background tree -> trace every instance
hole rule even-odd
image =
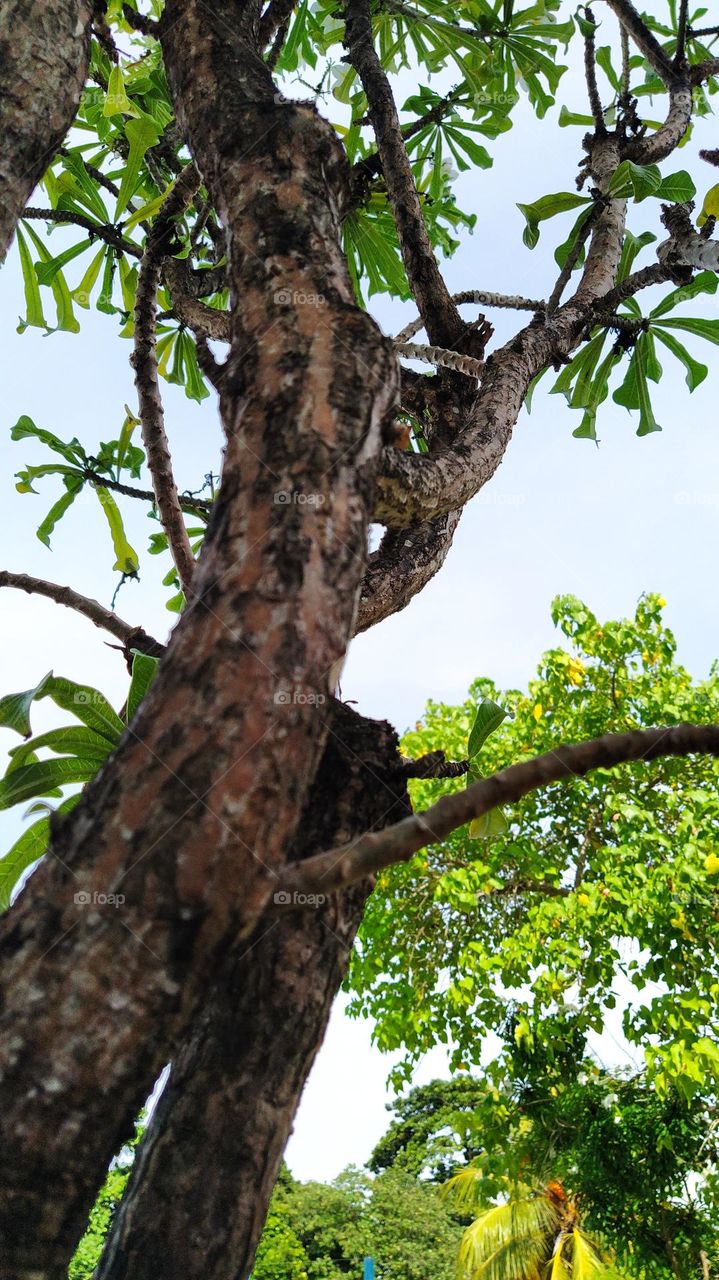
[[[690,218],[691,178],[658,169],[685,137],[693,112],[705,110],[719,65],[685,4],[644,20],[626,0],[608,0],[619,23],[619,65],[597,44],[593,14],[559,15],[555,1],[522,10],[467,1],[450,19],[432,0],[413,6],[259,4],[227,0],[160,0],[41,6],[45,75],[32,74],[34,0],[4,0],[0,8],[7,98],[1,171],[10,176],[2,244],[44,166],[42,204],[27,206],[16,240],[26,291],[25,325],[47,329],[48,289],[57,329],[77,332],[79,311],[94,301],[131,341],[138,405],[98,455],[23,415],[13,434],[43,448],[18,479],[23,492],[48,475],[62,486],[38,532],[45,542],[86,485],[95,491],[121,576],[139,569],[115,496],[152,503],[161,527],[151,550],[169,551],[173,607],[182,611],[153,683],[127,730],[103,710],[87,728],[122,736],[76,806],[49,821],[46,855],[4,921],[0,1122],[7,1174],[0,1196],[3,1267],[14,1280],[62,1278],[106,1170],[165,1063],[173,1065],[107,1246],[99,1277],[247,1275],[303,1082],[314,1058],[375,871],[544,784],[633,760],[718,750],[719,730],[709,725],[659,728],[552,751],[405,819],[407,774],[388,726],[362,719],[330,698],[351,636],[404,606],[442,565],[463,506],[494,474],[531,385],[552,366],[582,415],[585,436],[624,359],[619,396],[645,433],[657,429],[648,386],[660,376],[656,341],[685,363],[693,386],[704,372],[674,332],[716,341],[716,325],[673,310],[716,284],[712,189],[697,228]],[[589,110],[578,189],[525,205],[529,246],[549,215],[580,211],[541,300],[476,292],[451,298],[437,260],[472,217],[456,208],[445,156],[481,168],[490,159],[482,141],[506,133],[521,84],[540,117],[557,94],[565,45],[586,69]],[[220,487],[184,498],[176,488],[159,387],[166,374],[197,398],[214,385],[227,440]],[[65,587],[5,571],[2,585],[41,592],[109,629],[125,649],[161,654],[164,645]],[[414,299],[420,319],[391,341],[363,308],[365,288]],[[457,310],[468,301],[531,316],[508,342],[487,352],[491,326]],[[657,194],[667,235],[653,262],[634,270],[647,239],[635,206]],[[337,96],[325,106],[289,99],[274,79],[307,69]],[[391,84],[409,66],[416,85],[401,122]],[[635,297],[655,284],[676,286],[643,316]],[[12,787],[37,785],[39,762],[25,758]],[[665,120],[649,123],[641,111],[648,96],[664,100]],[[38,228],[70,228],[55,256]],[[378,550],[367,560],[370,521],[388,530]],[[151,488],[125,483],[139,478],[138,425]],[[399,365],[405,356],[435,366],[428,378]],[[64,146],[57,142],[70,123],[86,65],[89,79]],[[197,1179],[196,1133],[204,1133],[208,1156]],[[427,81],[441,71],[453,82],[441,98]],[[73,771],[45,771],[45,796]],[[207,340],[230,343],[222,363]],[[84,271],[71,291],[65,272]],[[217,469],[203,457],[201,478]]]

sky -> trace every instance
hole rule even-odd
[[[460,701],[474,678],[488,675],[501,687],[522,687],[533,674],[543,649],[557,642],[548,611],[554,594],[572,591],[601,616],[620,617],[632,611],[642,591],[658,591],[667,598],[666,616],[677,636],[680,660],[699,678],[719,655],[719,598],[715,581],[719,523],[719,357],[713,348],[689,338],[688,347],[711,368],[707,381],[690,397],[682,370],[667,354],[665,375],[655,394],[655,413],[664,431],[639,440],[632,417],[610,399],[599,412],[599,446],[571,438],[581,416],[539,387],[530,416],[523,411],[500,470],[464,513],[450,556],[442,571],[410,606],[351,644],[341,691],[363,714],[389,719],[403,731],[419,720],[426,700]],[[82,334],[15,332],[24,303],[16,254],[13,250],[0,275],[0,365],[3,379],[0,512],[0,566],[64,583],[109,605],[115,585],[110,544],[95,496],[87,490],[55,532],[50,552],[37,539],[34,531],[59,492],[55,481],[39,482],[40,496],[16,494],[12,476],[22,465],[48,460],[31,442],[10,442],[9,429],[22,413],[67,440],[76,434],[88,448],[118,435],[126,404],[137,407],[126,343],[117,338],[113,318],[81,311]],[[580,78],[569,72],[561,83],[556,107],[539,123],[520,102],[514,129],[490,145],[493,169],[460,178],[458,201],[478,222],[444,270],[451,290],[475,288],[546,298],[554,281],[553,249],[567,236],[572,214],[544,225],[538,248],[531,252],[522,245],[523,218],[515,206],[551,191],[573,190],[583,131],[555,127],[559,106],[586,111]],[[298,1177],[330,1179],[349,1163],[363,1164],[387,1124],[385,1083],[391,1063],[371,1045],[371,1025],[347,1019],[340,998],[302,1101],[287,1157]],[[0,695],[32,687],[47,670],[96,686],[120,707],[128,680],[122,658],[86,620],[49,602],[8,590],[0,592]],[[178,486],[197,490],[209,469],[218,470],[221,439],[214,396],[199,407],[166,383],[162,389]],[[163,638],[172,622],[160,581],[168,565],[144,554],[148,535],[158,527],[128,499],[121,504],[131,541],[141,553],[141,581],[125,584],[116,602],[119,615]],[[695,158],[699,147],[717,144],[712,122],[697,122],[693,142],[663,167],[666,173],[689,167],[701,198],[716,176]],[[412,314],[411,306],[374,298],[370,308],[387,333],[397,332]],[[656,201],[646,201],[633,211],[632,230],[658,230]],[[443,1052],[437,1050],[418,1068],[417,1083],[448,1073]],[[21,814],[0,814],[0,847],[6,849],[22,828]],[[620,1037],[611,1030],[600,1048],[605,1058],[627,1062]],[[515,317],[490,312],[498,343],[519,326]],[[58,723],[61,715],[42,702],[32,720],[37,730]],[[719,315],[715,297],[685,305],[683,314]],[[82,259],[67,271],[72,288],[83,272]],[[0,730],[0,752],[19,740]],[[59,249],[68,243],[60,230],[49,243]]]

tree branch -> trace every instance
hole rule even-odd
[[[515,295],[507,295],[481,290],[466,290],[451,296],[451,301],[457,306],[465,304],[474,304],[491,308],[525,310],[536,312],[544,311],[546,304],[543,300],[534,300]],[[420,316],[406,325],[396,336],[394,342],[402,343],[407,341],[423,328],[423,321]]]
[[[463,324],[442,277],[428,236],[412,171],[405,147],[396,106],[388,78],[375,51],[368,0],[345,0],[345,43],[352,64],[359,74],[368,102],[370,115],[409,282],[431,342],[449,348],[454,346],[463,330]]]
[[[448,368],[474,378],[480,379],[484,366],[484,361],[457,352],[432,345],[396,342],[395,347],[398,355],[432,364],[439,367]]]
[[[584,35],[584,63],[589,103],[596,130],[600,133],[606,132],[604,121],[604,115],[599,94],[596,75],[596,60],[595,37],[596,25],[593,14],[590,8],[585,6],[585,19],[592,24],[592,30],[590,34]]]
[[[321,854],[293,867],[284,881],[291,892],[331,892],[372,875],[393,864],[406,861],[427,845],[441,841],[458,828],[503,804],[516,803],[530,792],[553,783],[579,778],[598,768],[611,768],[624,763],[700,753],[719,756],[719,725],[682,724],[620,734],[610,734],[571,746],[563,745],[529,761],[514,765],[465,789],[443,797],[428,810],[414,815],[379,833],[367,833],[357,840]]]
[[[196,564],[185,525],[173,473],[170,451],[164,425],[164,416],[158,381],[155,334],[157,289],[159,284],[163,257],[171,248],[172,222],[182,211],[200,184],[200,176],[194,164],[188,164],[167,197],[157,218],[148,235],[138,277],[135,310],[134,352],[131,361],[134,367],[143,439],[159,515],[179,577],[182,588],[187,597],[190,592]]]
[[[145,490],[116,481],[89,468],[83,468],[83,475],[95,485],[100,487],[106,488],[132,498],[150,502],[155,506],[157,501],[155,493],[151,490]],[[209,500],[193,497],[186,494],[178,495],[179,504],[183,511],[207,516],[211,509],[212,504]]]
[[[643,21],[639,13],[630,0],[605,0],[652,68],[665,84],[670,85],[677,77],[677,72],[656,38]]]
[[[138,259],[142,257],[142,250],[132,242],[124,238],[118,229],[107,224],[100,224],[83,215],[71,211],[26,207],[22,215],[23,219],[43,220],[60,224],[71,224],[76,225],[86,230],[90,236],[101,240],[120,251]]]
[[[259,27],[259,43],[262,48],[266,47],[272,40],[279,28],[287,24],[293,12],[296,0],[270,0],[269,4],[262,15]]]
[[[121,641],[126,656],[133,647],[158,657],[164,650],[164,646],[141,628],[127,623],[94,599],[83,596],[68,586],[63,586],[25,574],[20,574],[0,569],[0,588],[9,587],[44,597],[73,610]]]

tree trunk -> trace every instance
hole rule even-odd
[[[74,120],[88,66],[90,5],[83,0],[0,0],[0,76],[3,88],[0,97],[0,263],[4,259],[17,223],[32,191],[42,176]]]
[[[302,913],[281,914],[263,924],[241,954],[230,958],[216,982],[204,1016],[182,1046],[139,1153],[137,1163],[98,1271],[97,1280],[241,1280],[249,1273],[303,1085],[324,1035],[331,1006],[342,980],[369,886],[364,883]],[[296,852],[302,856],[401,818],[409,809],[394,731],[386,724],[363,719],[342,704],[334,704],[328,742],[298,834]]]
[[[340,212],[349,184],[344,158],[331,128],[310,107],[278,101],[252,35],[252,4],[235,3],[230,23],[222,0],[169,0],[163,19],[163,49],[181,124],[227,231],[233,339],[220,407],[228,439],[221,489],[197,571],[196,592],[178,624],[152,690],[119,748],[53,838],[51,852],[1,926],[0,1135],[7,1174],[0,1195],[0,1237],[5,1245],[0,1276],[13,1280],[62,1278],[112,1154],[126,1139],[143,1098],[196,1015],[222,956],[251,935],[272,896],[323,747],[323,707],[354,626],[383,423],[397,396],[398,374],[392,347],[356,304],[340,244]],[[122,907],[97,906],[97,895],[122,894]]]

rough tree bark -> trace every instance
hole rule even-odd
[[[251,4],[235,4],[228,24],[225,3],[170,0],[165,12],[164,49],[179,118],[227,231],[233,310],[232,348],[220,406],[228,440],[220,494],[197,572],[194,598],[177,627],[153,690],[117,752],[52,839],[52,852],[1,929],[0,1128],[8,1173],[0,1192],[0,1238],[4,1240],[3,1277],[62,1276],[107,1163],[126,1136],[150,1084],[195,1012],[220,952],[250,934],[271,893],[323,745],[316,703],[330,692],[330,671],[343,655],[353,630],[382,425],[397,396],[398,372],[392,349],[368,316],[357,308],[339,242],[339,217],[349,180],[334,132],[308,107],[275,102],[273,83],[256,50]],[[122,910],[90,907],[76,901],[77,894],[123,893]]]
[[[0,263],[4,259],[22,210],[72,123],[86,78],[89,48],[90,0],[0,0],[0,139]]]
[[[370,885],[368,881],[303,912],[281,914],[260,924],[257,935],[218,974],[204,1015],[183,1043],[156,1111],[98,1271],[97,1280],[174,1280],[181,1275],[201,1276],[206,1280],[248,1275],[304,1082],[323,1038],[330,1010],[342,979]],[[410,811],[395,733],[387,724],[364,719],[342,704],[333,703],[326,748],[301,821],[294,852],[301,859],[329,846],[341,831],[347,840],[367,829],[379,829]],[[198,1161],[198,1134],[201,1138],[202,1160]]]
[[[172,1057],[173,1070],[103,1264],[103,1279],[244,1277],[249,1269],[276,1168],[362,906],[367,886],[341,887],[379,856],[370,836],[352,860],[345,840],[393,820],[404,795],[400,780],[389,781],[396,748],[390,733],[335,707],[329,745],[325,703],[351,635],[405,604],[441,566],[462,509],[499,466],[532,377],[570,355],[596,321],[637,289],[695,265],[715,265],[716,251],[684,225],[671,228],[662,262],[615,287],[626,210],[602,196],[619,159],[660,160],[685,131],[699,68],[686,75],[669,64],[628,0],[609,3],[670,90],[666,124],[647,140],[596,129],[587,166],[598,193],[585,267],[576,294],[556,309],[530,305],[534,320],[489,358],[478,381],[446,370],[427,380],[399,373],[392,345],[356,305],[339,242],[341,218],[357,191],[334,133],[311,106],[278,98],[260,49],[269,27],[284,26],[291,5],[281,0],[262,24],[253,0],[167,0],[159,34],[179,128],[226,233],[231,311],[220,318],[232,348],[219,385],[227,448],[220,491],[198,568],[188,565],[189,602],[139,716],[74,813],[54,829],[51,851],[0,928],[0,1129],[6,1175],[0,1193],[0,1280],[62,1280],[93,1196],[162,1065]],[[84,73],[89,16],[82,0],[0,0],[0,19],[20,19],[15,38],[0,44],[7,95],[1,110],[5,202],[0,218],[1,252],[33,184],[70,123]],[[362,77],[405,262],[430,340],[480,356],[488,331],[461,325],[433,258],[389,86],[373,50],[368,5],[350,0],[347,49]],[[311,873],[301,854],[342,890],[324,909],[290,918],[272,915],[272,892]],[[422,457],[381,446],[399,402],[424,421],[431,451]],[[210,310],[192,294],[193,272],[166,258],[161,272],[200,332]],[[38,20],[44,75],[29,74],[28,17]],[[366,570],[364,549],[371,515],[390,529]],[[215,1160],[196,1168],[198,1130],[212,1143]],[[381,847],[405,857],[408,840],[392,830]],[[121,910],[76,900],[121,892]],[[353,751],[364,761],[374,753],[373,778],[365,789]],[[410,829],[410,843],[433,835],[419,814]],[[78,608],[78,598],[44,583],[45,594]],[[93,602],[83,603],[85,615],[106,625]],[[194,1236],[180,1235],[194,1215]]]

